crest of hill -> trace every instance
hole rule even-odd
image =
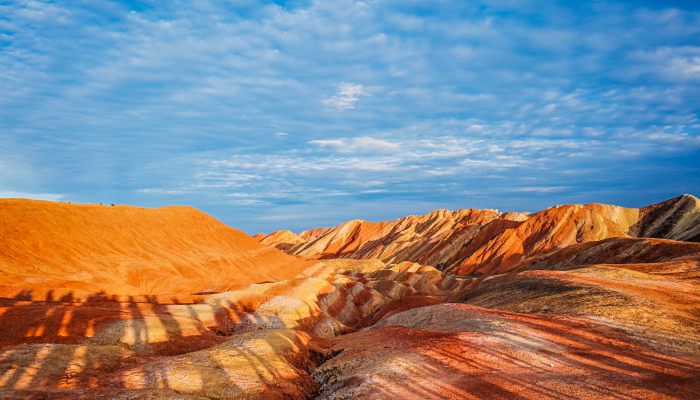
[[[460,263],[452,266],[452,271],[463,274],[498,272],[506,271],[528,256],[545,253],[579,243],[595,241],[616,237],[646,237],[690,241],[697,241],[700,234],[700,208],[696,197],[689,195],[682,195],[671,199],[639,209],[600,204],[568,205],[555,206],[539,212],[517,225],[504,230],[476,248]]]
[[[15,296],[20,289],[39,297],[50,288],[54,293],[69,292],[76,294],[102,292],[121,295],[144,294],[188,294],[205,291],[217,291],[245,284],[292,277],[311,264],[273,248],[261,244],[244,233],[228,226],[208,215],[191,207],[173,206],[154,209],[128,206],[110,206],[61,203],[21,199],[0,199],[0,296]]]
[[[333,228],[322,228],[302,232],[299,237],[306,240],[302,243],[275,242],[274,237],[287,237],[283,230],[257,239],[274,246],[283,245],[287,252],[312,258],[326,259],[333,258],[380,259],[385,262],[392,263],[411,261],[429,265],[437,265],[450,261],[460,250],[464,242],[470,240],[479,230],[481,226],[497,219],[512,221],[521,221],[529,215],[525,213],[501,213],[496,210],[483,210],[469,209],[453,211],[442,209],[423,215],[413,215],[386,222],[372,222],[353,219]]]
[[[333,228],[323,227],[319,228],[316,228],[303,231],[298,235],[307,241],[313,240],[321,236],[326,233]]]
[[[273,246],[281,250],[285,251],[301,243],[304,243],[305,241],[302,237],[288,230],[280,230],[264,236],[260,238],[257,234],[254,238],[258,240],[263,244]]]
[[[462,273],[484,273],[490,271],[503,271],[515,266],[519,261],[528,255],[545,252],[582,242],[600,240],[610,237],[625,237],[631,226],[638,221],[639,210],[600,204],[587,204],[583,205],[565,205],[553,207],[537,213],[515,226],[507,228],[476,248],[468,257],[452,268]]]
[[[326,258],[336,258],[351,254],[357,251],[361,246],[369,241],[385,228],[390,223],[386,222],[372,222],[360,220],[350,220],[328,231],[324,234],[316,239],[308,243],[304,243],[294,248],[293,252],[296,254],[309,257]]]
[[[508,270],[527,257],[548,252],[578,243],[602,240],[613,237],[645,237],[689,241],[700,241],[700,201],[692,195],[682,195],[675,198],[639,209],[602,204],[579,204],[555,206],[533,214],[470,209],[453,211],[439,209],[424,215],[413,215],[388,222],[376,223],[354,220],[329,229],[325,228],[315,236],[287,248],[289,253],[319,258],[334,258],[379,259],[388,263],[407,261],[436,266],[441,269],[462,275],[480,275]]]

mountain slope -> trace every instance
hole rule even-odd
[[[244,233],[234,229],[191,207],[166,207],[155,209],[126,206],[108,206],[59,203],[18,199],[0,199],[0,295],[13,295],[22,290],[32,291],[34,296],[45,294],[47,288],[53,288],[53,294],[105,292],[111,294],[184,294],[223,289],[238,285],[292,277],[310,264],[272,248],[262,245]]]
[[[288,250],[294,247],[294,246],[305,242],[304,238],[288,230],[280,230],[282,231],[277,231],[269,235],[263,235],[259,234],[252,237],[257,240],[259,240],[263,244],[272,246],[284,251]]]
[[[453,266],[451,270],[464,274],[506,270],[515,265],[526,256],[549,251],[581,242],[598,240],[610,237],[625,237],[630,228],[638,219],[639,210],[599,204],[587,204],[585,205],[566,205],[549,208],[535,214],[515,227],[505,230],[478,248],[463,261]]]
[[[528,259],[511,273],[493,276],[466,291],[465,300],[474,305],[513,312],[595,317],[606,321],[642,339],[676,348],[680,351],[700,352],[698,328],[700,324],[700,293],[697,286],[700,281],[700,244],[662,239],[634,238],[610,238],[605,240],[578,244]]]
[[[433,266],[462,275],[481,275],[485,273],[506,271],[527,257],[566,247],[578,243],[600,240],[612,237],[646,237],[693,241],[700,241],[700,201],[692,195],[684,195],[639,209],[600,204],[566,205],[552,207],[533,214],[519,213],[500,213],[494,210],[437,210],[425,215],[404,217],[391,222],[373,223],[356,220],[342,224],[337,227],[306,231],[316,233],[308,236],[300,235],[305,241],[285,248],[289,253],[318,258],[332,258],[379,259],[385,262],[411,261]],[[261,236],[264,243],[279,244],[274,238],[280,233]]]
[[[452,262],[461,251],[463,243],[467,242],[475,236],[483,226],[495,221],[516,221],[526,219],[527,213],[500,213],[495,210],[482,210],[468,209],[455,211],[443,210],[436,210],[428,214],[407,216],[393,221],[376,223],[358,220],[349,221],[333,228],[320,228],[302,232],[299,236],[307,240],[303,243],[287,248],[287,252],[313,258],[324,259],[329,258],[380,259],[385,262],[396,262],[409,261],[432,265],[441,265]],[[266,235],[256,235],[256,239],[264,243],[276,246],[281,243],[275,239],[283,230]]]
[[[388,223],[380,222],[379,223],[357,220],[352,220],[344,223],[322,235],[309,243],[303,243],[292,248],[292,253],[305,256],[314,256],[318,258],[336,258],[351,254],[357,251],[361,246],[369,241],[386,227]]]
[[[645,207],[640,210],[640,221],[633,227],[638,237],[645,237],[664,238],[676,240],[691,241],[696,242],[700,241],[700,199],[694,196],[685,194],[669,200]]]

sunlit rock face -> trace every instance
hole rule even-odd
[[[257,237],[262,243],[275,246],[282,245],[287,252],[313,258],[324,259],[333,258],[376,259],[391,263],[406,261],[412,261],[430,265],[449,265],[459,258],[463,248],[463,244],[468,242],[484,227],[495,221],[520,221],[528,215],[524,213],[500,213],[495,210],[470,210],[454,211],[444,210],[437,210],[423,216],[409,216],[394,221],[377,223],[358,220],[348,221],[334,228],[324,228],[302,232],[294,241],[286,239],[288,231],[281,231]],[[299,237],[304,238],[303,242],[298,241]],[[283,238],[279,242],[276,238]]]
[[[638,209],[599,204],[569,205],[556,206],[533,214],[508,212],[502,213],[492,210],[437,210],[423,216],[409,216],[391,222],[373,223],[358,220],[350,221],[333,228],[322,228],[302,242],[303,234],[292,239],[284,239],[292,232],[284,231],[258,236],[263,243],[279,247],[290,253],[317,258],[334,258],[379,259],[386,262],[412,261],[437,267],[443,270],[462,275],[481,275],[509,270],[527,257],[566,247],[577,243],[600,240],[612,237],[644,237],[691,241],[700,241],[700,201],[692,195],[683,195],[663,202]]]
[[[605,205],[558,206],[530,215],[484,210],[440,211],[387,223],[351,221],[337,228],[273,235],[307,251],[324,249],[313,257],[291,256],[240,233],[195,210],[184,208],[149,209],[8,201],[3,203],[3,244],[0,256],[0,398],[113,399],[343,399],[624,398],[687,399],[700,397],[700,244],[676,238],[693,238],[697,228],[697,200],[683,196],[639,210]],[[411,260],[456,260],[448,266]],[[393,238],[381,246],[370,244],[378,237]],[[138,271],[139,280],[128,280],[131,271]],[[472,237],[466,246],[455,238]]]
[[[189,295],[202,292],[224,290],[240,285],[292,277],[311,264],[260,244],[241,231],[236,230],[193,208],[179,206],[154,209],[117,205],[87,205],[16,199],[0,199],[0,264],[3,272],[0,276],[0,295],[16,297],[22,289],[26,299],[71,300],[102,292],[112,295]]]
[[[294,234],[294,233],[288,230],[280,230],[282,231],[277,231],[269,235],[260,234],[253,236],[257,240],[266,245],[271,245],[281,250],[288,250],[297,245],[304,242],[305,240],[302,236]]]

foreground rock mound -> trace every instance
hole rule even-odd
[[[662,346],[696,354],[700,353],[700,291],[698,287],[700,275],[700,244],[656,239],[627,239],[615,238],[598,242],[581,244],[557,251],[549,256],[540,256],[520,265],[519,272],[491,277],[465,293],[463,300],[471,304],[501,310],[529,313],[590,317],[627,332],[631,335],[654,346]]]
[[[354,331],[366,325],[366,321],[393,301],[419,295],[438,303],[437,297],[460,285],[433,268],[408,263],[389,267],[358,261],[349,266],[343,261],[317,263],[292,279],[250,285],[244,288],[199,297],[197,304],[160,303],[153,297],[141,297],[126,301],[99,296],[80,302],[0,299],[0,398],[122,398],[305,399],[317,392],[320,385],[311,378],[312,371],[331,356],[327,340],[341,334]]]
[[[366,398],[370,399],[559,398],[597,399],[603,397],[674,399],[696,398],[700,393],[700,374],[698,272],[700,244],[644,239],[610,239],[591,245],[585,260],[596,259],[604,249],[614,252],[636,249],[635,263],[595,264],[570,264],[568,254],[532,260],[532,269],[492,276],[483,281],[447,275],[433,267],[407,262],[385,265],[375,260],[330,260],[318,262],[293,279],[252,285],[241,289],[202,296],[196,304],[109,301],[101,298],[85,303],[39,302],[5,299],[0,314],[3,330],[0,342],[0,398],[82,398],[337,399]]]
[[[460,304],[442,304],[413,309],[389,317],[369,329],[340,337],[332,342],[331,350],[338,355],[314,371],[313,376],[320,384],[318,399],[493,399],[532,399],[536,398],[575,399],[625,398],[631,399],[694,398],[700,391],[698,384],[698,361],[670,355],[637,344],[626,335],[609,326],[587,319],[567,317],[556,317],[503,312]]]

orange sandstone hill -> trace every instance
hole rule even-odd
[[[285,234],[256,235],[262,242],[283,249],[289,253],[322,259],[330,258],[379,259],[388,263],[407,261],[436,266],[440,269],[464,275],[507,271],[527,257],[548,252],[582,242],[595,241],[613,237],[647,237],[700,242],[700,201],[692,195],[683,195],[666,201],[639,209],[600,204],[566,205],[556,206],[533,214],[523,213],[503,213],[493,210],[437,210],[424,215],[404,217],[394,221],[377,223],[355,220],[344,223],[334,228],[323,228],[311,236],[295,235],[287,230]]]
[[[77,295],[100,292],[125,295],[144,294],[190,294],[206,291],[219,291],[239,285],[290,278],[311,264],[261,244],[242,232],[231,228],[208,215],[190,207],[175,206],[154,209],[126,206],[82,205],[18,199],[0,199],[0,296],[13,296],[23,291],[25,297],[43,297],[50,289],[53,296]]]
[[[142,208],[77,205],[21,200],[0,201],[0,399],[407,399],[690,399],[700,397],[700,244],[687,241],[697,238],[698,200],[690,195],[639,209],[600,205],[559,206],[531,215],[482,210],[439,211],[383,223],[351,221],[337,227],[268,236],[268,242],[288,241],[288,251],[323,258],[307,262],[265,245],[189,207]],[[449,273],[471,262],[484,273],[478,278]],[[187,299],[156,294],[208,292]],[[79,297],[84,293],[101,292],[126,295]],[[437,267],[398,259],[426,259]]]
[[[297,244],[302,243],[305,241],[301,236],[297,235],[292,232],[288,230],[281,230],[273,233],[269,235],[265,235],[259,234],[252,237],[266,245],[270,245],[275,247],[281,250],[287,250]]]

